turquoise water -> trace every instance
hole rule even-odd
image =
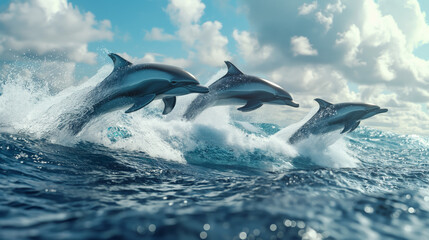
[[[0,209],[0,239],[429,239],[429,141],[427,137],[403,135],[362,127],[350,134],[341,137],[338,133],[320,137],[313,137],[295,146],[287,145],[287,137],[293,129],[280,127],[269,123],[251,123],[232,120],[225,109],[214,109],[194,122],[184,122],[176,115],[164,117],[160,115],[161,103],[134,114],[112,113],[94,120],[78,136],[74,137],[55,129],[60,113],[66,109],[79,108],[79,96],[96,84],[109,69],[104,67],[96,76],[83,85],[55,94],[49,93],[44,86],[25,84],[19,81],[4,81],[0,98]]]

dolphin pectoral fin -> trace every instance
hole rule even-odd
[[[138,110],[144,107],[154,100],[154,99],[156,96],[156,94],[148,94],[150,95],[146,95],[138,99],[132,107],[125,111],[125,113],[130,113]]]
[[[176,97],[165,97],[164,96],[163,101],[165,105],[164,109],[162,114],[165,115],[171,112],[175,106],[176,102]]]
[[[357,121],[353,127],[349,130],[349,133],[353,131],[359,126],[360,122],[361,121]]]
[[[360,122],[361,121],[356,121],[358,122],[348,122],[346,123],[344,128],[341,133],[342,134],[348,132],[350,132],[356,129],[358,126]]]
[[[245,105],[237,109],[238,110],[243,112],[247,112],[252,111],[262,106],[263,104],[262,102],[258,101],[248,101]]]

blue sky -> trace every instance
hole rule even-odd
[[[144,39],[145,33],[155,27],[164,28],[167,33],[174,33],[177,29],[172,23],[165,9],[168,4],[168,0],[156,0],[130,1],[126,4],[120,1],[110,0],[105,0],[101,6],[99,2],[95,1],[77,0],[71,0],[70,2],[79,8],[82,12],[93,12],[98,19],[109,19],[112,24],[112,29],[115,33],[115,37],[113,41],[105,41],[90,43],[89,46],[91,51],[98,51],[102,46],[114,52],[129,52],[142,57],[147,52],[155,52],[173,57],[177,57],[186,56],[186,50],[183,49],[179,41],[167,42],[163,42],[149,41]],[[249,23],[244,13],[240,13],[239,8],[239,1],[233,0],[214,0],[212,1],[203,1],[206,6],[205,13],[201,19],[202,22],[210,20],[217,20],[222,22],[223,26],[221,32],[225,35],[231,36],[234,29],[249,30]],[[418,48],[414,51],[417,56],[425,59],[429,59],[429,44],[425,44]],[[429,12],[429,2],[420,0],[419,3],[422,11]],[[234,42],[228,43],[228,50],[235,52]]]
[[[173,57],[177,57],[186,56],[186,50],[183,49],[179,41],[167,42],[163,42],[149,41],[144,39],[145,33],[155,27],[164,28],[167,33],[174,33],[177,29],[172,23],[165,9],[168,4],[168,0],[158,0],[130,1],[126,4],[120,1],[110,0],[104,0],[102,6],[98,1],[75,0],[68,1],[78,7],[81,11],[94,13],[98,20],[107,19],[111,21],[113,30],[115,37],[113,41],[100,41],[89,44],[90,50],[94,51],[98,51],[102,46],[114,52],[129,52],[142,57],[147,52],[155,52]],[[205,13],[201,19],[202,22],[210,20],[217,20],[222,22],[223,26],[221,32],[225,35],[231,36],[234,29],[249,30],[249,23],[244,13],[240,13],[239,9],[240,5],[239,1],[233,0],[215,0],[211,1],[203,1],[206,6]],[[429,59],[429,44],[425,44],[418,48],[414,51],[417,56],[425,59]],[[420,6],[423,12],[429,12],[429,1],[418,0]],[[234,42],[228,43],[228,50],[235,52]],[[2,3],[3,7],[8,3]],[[310,1],[301,1],[304,2],[312,2]]]
[[[232,60],[243,72],[260,76],[277,83],[290,92],[301,106],[296,110],[265,107],[252,115],[252,121],[269,121],[286,124],[295,122],[304,116],[315,105],[314,98],[319,97],[334,102],[367,102],[389,108],[389,113],[366,121],[366,125],[404,133],[415,133],[429,135],[429,26],[426,14],[429,10],[429,2],[420,0],[286,0],[261,1],[257,0],[154,0],[136,1],[36,0],[10,0],[0,2],[0,76],[6,76],[10,69],[31,62],[32,75],[35,79],[46,82],[55,92],[80,83],[94,74],[101,66],[112,63],[105,53],[114,51],[135,62],[158,62],[180,66],[193,73],[204,83],[220,71],[225,71],[223,60]]]
[[[165,33],[173,34],[177,31],[177,27],[172,22],[166,10],[169,0],[160,0],[130,1],[126,4],[120,1],[110,0],[104,1],[102,6],[96,1],[73,0],[68,1],[84,12],[92,12],[99,20],[103,19],[107,19],[111,22],[114,35],[114,39],[95,42],[89,44],[89,49],[95,52],[100,51],[100,48],[105,48],[109,51],[116,52],[126,52],[135,57],[142,57],[147,53],[156,53],[175,58],[185,58],[187,55],[187,50],[179,40],[171,41],[153,41],[145,39],[145,35],[154,27],[160,28],[164,29]],[[238,1],[216,0],[213,1],[204,1],[205,7],[204,15],[201,17],[200,22],[213,21],[217,20],[222,22],[222,34],[231,37],[234,29],[238,29],[245,30],[249,29],[249,24],[244,13],[240,13]],[[235,43],[230,41],[227,46],[228,51],[236,54]],[[100,56],[100,58],[106,58],[106,56]],[[209,69],[212,71],[218,71],[215,69]]]

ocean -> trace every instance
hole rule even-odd
[[[81,98],[111,71],[111,66],[103,66],[98,73],[83,84],[53,94],[46,85],[24,76],[2,76],[0,93],[0,239],[429,239],[429,138],[416,135],[402,135],[362,126],[346,136],[335,133],[310,138],[296,145],[287,144],[287,139],[300,124],[284,128],[270,123],[256,123],[234,120],[225,108],[214,108],[194,122],[183,121],[177,114],[161,115],[161,100],[133,114],[125,114],[121,111],[106,114],[91,121],[78,136],[72,136],[56,128],[67,112],[82,107]]]

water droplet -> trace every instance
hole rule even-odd
[[[405,224],[404,229],[406,232],[411,232],[413,229],[411,225],[406,225]]]
[[[245,232],[240,232],[239,237],[239,238],[243,240],[247,238],[247,233]]]
[[[210,225],[206,223],[207,224],[204,224],[203,228],[205,231],[209,231],[211,227],[210,226]]]
[[[200,234],[200,238],[202,239],[206,239],[208,235],[205,231],[202,231]]]
[[[277,226],[275,224],[271,224],[270,226],[270,230],[274,232],[275,231],[277,230]]]
[[[415,213],[415,209],[413,207],[409,207],[408,210],[408,212],[412,214]]]
[[[140,234],[142,234],[144,232],[144,228],[143,227],[139,225],[137,228],[137,232]]]
[[[365,205],[364,211],[369,214],[371,214],[375,211],[374,210],[371,206],[367,205],[366,207]]]
[[[291,227],[291,220],[287,219],[284,221],[284,225],[287,227]]]
[[[259,236],[260,234],[260,230],[259,229],[255,229],[254,228],[253,233],[255,236]]]
[[[152,224],[151,224],[148,226],[148,230],[151,232],[155,232],[156,230],[156,225]]]

